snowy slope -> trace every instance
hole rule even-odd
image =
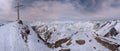
[[[63,50],[74,51],[89,51],[87,50],[92,51],[116,51],[114,50],[119,51],[120,49],[119,50],[120,45],[119,38],[119,34],[117,34],[118,29],[120,28],[118,24],[120,24],[120,23],[117,23],[117,21],[109,21],[105,22],[83,22],[72,23],[74,22],[70,23],[72,22],[68,23],[60,23],[62,22],[58,23],[38,23],[40,22],[35,23],[32,25],[34,30],[35,30],[38,35],[39,33],[39,35],[42,39],[43,40],[45,41],[43,42],[50,43],[46,45],[50,48],[58,49],[57,50],[57,51],[61,50],[65,51]],[[110,33],[113,31],[115,33]],[[99,23],[99,25],[97,24]],[[114,29],[115,27],[115,31]]]
[[[38,22],[31,25],[28,25],[22,24],[17,21],[15,22],[4,25],[0,27],[0,51],[120,51],[120,23],[118,21],[114,21],[98,22],[89,22],[91,21],[83,22],[67,22],[63,23],[63,22],[46,23]]]
[[[48,51],[47,45],[46,47],[43,42],[40,40],[39,39],[33,30],[32,31],[31,27],[24,25],[17,23],[19,22],[14,22],[9,24],[8,24],[1,27],[0,28],[0,51],[41,51],[39,50],[44,51]],[[30,33],[28,32],[30,34],[26,34],[26,35],[23,33],[27,33],[25,32],[26,30],[30,30]],[[22,34],[23,34],[25,35],[23,36]],[[39,40],[39,43],[38,41]]]

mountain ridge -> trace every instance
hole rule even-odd
[[[6,24],[0,27],[0,51],[89,51],[119,51],[120,49],[120,44],[119,40],[120,34],[120,26],[119,28],[120,23],[117,21],[98,22],[89,22],[91,21],[85,22],[79,22],[75,23],[75,22],[70,23],[64,22],[66,23],[57,23],[59,22],[51,23],[45,23],[39,22],[29,25],[25,25],[25,23],[22,23],[18,21],[12,23]]]

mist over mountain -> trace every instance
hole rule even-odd
[[[120,51],[120,0],[0,0],[0,51],[89,51]]]

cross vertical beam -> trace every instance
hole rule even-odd
[[[22,5],[20,5],[18,1],[16,8],[15,6],[16,9],[17,7],[17,20],[20,20],[20,7],[24,6]]]

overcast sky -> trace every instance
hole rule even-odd
[[[20,4],[25,5],[21,8],[20,12],[21,12],[20,16],[21,14],[21,19],[25,20],[26,21],[55,21],[59,20],[66,21],[72,21],[87,20],[104,20],[115,19],[119,19],[120,17],[120,0],[19,0],[17,1],[20,1]],[[9,21],[15,20],[17,19],[16,16],[16,9],[14,7],[16,6],[17,0],[6,0],[0,0],[0,20]]]

